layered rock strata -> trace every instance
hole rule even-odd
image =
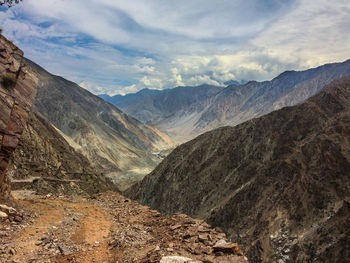
[[[3,36],[0,34],[0,197],[6,196],[9,192],[9,185],[6,181],[6,171],[9,164],[10,158],[19,143],[19,139],[23,132],[33,102],[36,94],[37,78],[33,72],[24,64],[23,52],[17,47]]]

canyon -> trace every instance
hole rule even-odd
[[[205,133],[178,147],[150,174],[126,192],[128,196],[165,214],[180,212],[205,220],[214,226],[220,227],[234,240],[240,243],[250,262],[345,262],[349,257],[350,195],[349,197],[350,160],[350,78],[346,77],[330,83],[325,89],[302,104],[292,107],[287,107],[233,127],[224,127]]]
[[[23,57],[23,52],[4,37],[0,35],[0,133],[0,238],[0,262],[194,262],[220,263],[257,262],[344,262],[349,258],[350,179],[350,61],[331,64],[300,72],[287,71],[270,81],[238,83],[223,87],[204,85],[196,87],[182,87],[161,91],[144,90],[136,94],[116,97],[111,103],[105,101],[72,82],[51,74],[33,62]],[[122,110],[110,104],[119,102]]]

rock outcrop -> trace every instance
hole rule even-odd
[[[38,79],[31,69],[24,64],[23,52],[3,36],[0,34],[0,148],[0,197],[6,195],[9,191],[9,185],[6,181],[6,171],[8,167],[11,156],[19,143],[19,139],[25,127],[27,119],[29,113],[36,94],[37,84]]]
[[[178,147],[150,174],[140,183],[129,190],[128,195],[143,203],[166,214],[181,212],[196,218],[204,219],[214,226],[218,226],[225,230],[231,238],[240,244],[251,262],[345,262],[349,259],[350,229],[350,90],[350,76],[340,80],[335,81],[320,93],[298,106],[284,108],[259,118],[248,121],[234,127],[223,127],[204,134]]]

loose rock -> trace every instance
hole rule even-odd
[[[0,211],[0,219],[4,220],[8,218],[8,215],[4,212]]]
[[[161,259],[160,263],[185,263],[192,262],[194,261],[190,258],[183,257],[179,256],[166,256]]]
[[[243,255],[237,243],[226,242],[225,240],[221,239],[219,241],[218,240],[214,246],[213,245],[214,252],[221,252],[229,254]]]

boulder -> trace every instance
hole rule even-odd
[[[17,214],[17,213],[16,209],[13,208],[6,205],[0,204],[0,211],[4,212],[8,214]]]
[[[4,220],[8,218],[8,215],[4,212],[0,211],[0,219]]]
[[[215,253],[216,252],[222,252],[228,254],[230,254],[243,255],[243,254],[240,249],[237,243],[233,243],[225,241],[224,239],[221,239],[217,241],[213,247]]]

